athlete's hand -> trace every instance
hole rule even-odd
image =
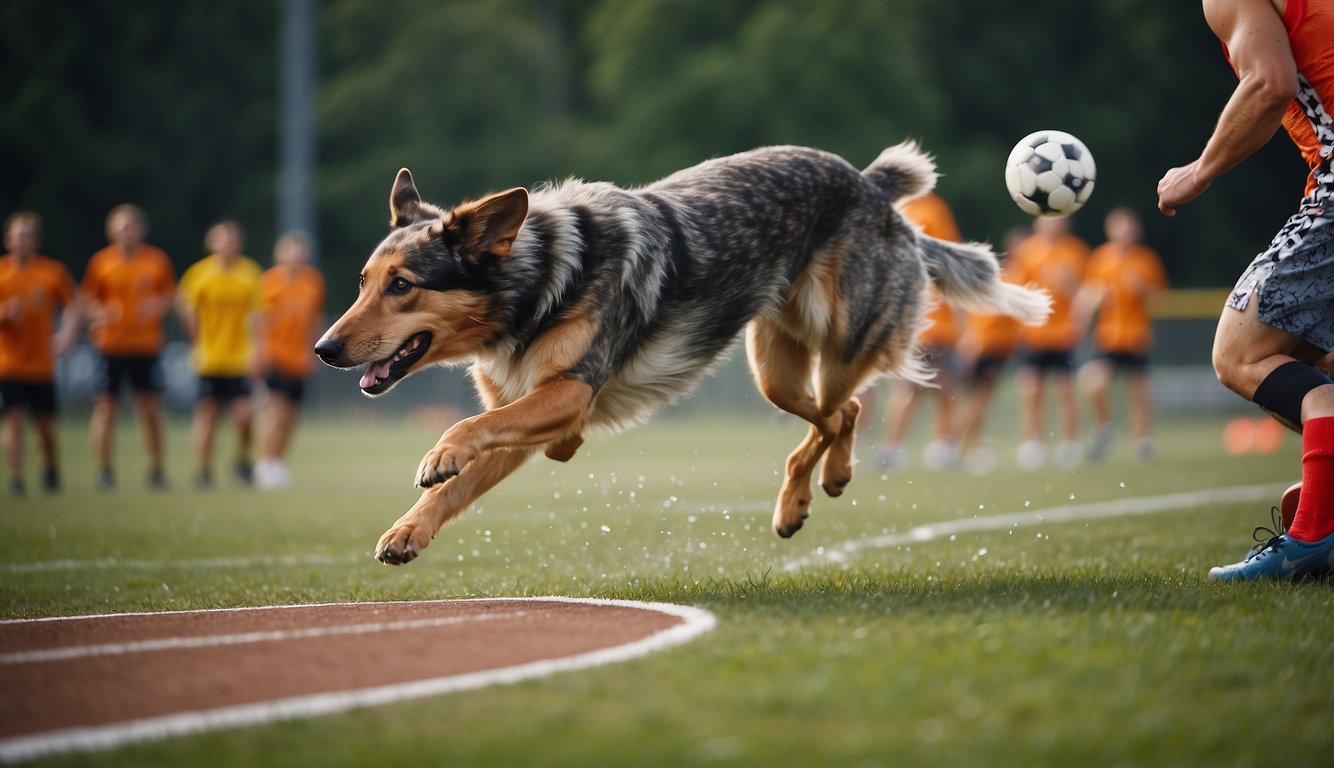
[[[1156,188],[1159,196],[1158,208],[1164,215],[1174,216],[1177,208],[1199,197],[1208,188],[1209,183],[1200,181],[1197,161],[1186,166],[1169,169],[1159,182]]]

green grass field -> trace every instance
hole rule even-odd
[[[411,476],[436,433],[398,420],[355,425],[330,419],[305,423],[292,460],[298,488],[268,494],[237,488],[225,479],[210,493],[191,489],[184,424],[172,425],[172,491],[144,491],[136,431],[127,422],[119,434],[120,488],[111,494],[93,491],[83,423],[64,429],[67,487],[61,496],[0,500],[0,614],[7,618],[315,602],[552,594],[666,601],[703,606],[720,618],[717,630],[684,646],[637,661],[518,684],[329,717],[202,735],[46,761],[61,765],[324,766],[416,763],[435,765],[1322,765],[1334,744],[1334,588],[1328,583],[1215,586],[1204,578],[1209,566],[1239,560],[1277,493],[1297,472],[1297,440],[1268,456],[1230,456],[1221,451],[1219,419],[1171,422],[1160,428],[1158,460],[1138,465],[1124,443],[1111,461],[1094,467],[1021,473],[1005,464],[990,476],[915,471],[885,478],[865,463],[843,499],[817,498],[814,515],[792,541],[778,540],[768,524],[783,460],[802,428],[749,418],[666,420],[617,436],[592,439],[571,463],[532,462],[440,535],[417,562],[397,569],[379,565],[369,555],[380,533],[415,500]],[[1223,488],[1240,489],[1217,500],[1122,516],[1144,498]],[[1007,524],[1004,516],[1101,504],[1113,517]],[[949,520],[980,528],[904,545],[893,536]]]

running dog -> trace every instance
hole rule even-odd
[[[467,362],[486,411],[451,426],[419,464],[415,480],[424,494],[380,539],[374,556],[388,565],[415,560],[441,527],[540,448],[554,460],[569,461],[591,430],[625,428],[688,393],[720,360],[744,328],[749,361],[759,390],[772,404],[811,423],[809,433],[789,456],[772,523],[780,537],[793,536],[810,513],[813,469],[823,456],[821,487],[837,497],[852,478],[854,430],[860,407],[853,394],[883,373],[926,383],[930,376],[913,346],[926,310],[928,279],[950,303],[1040,324],[1050,311],[1047,294],[1000,281],[996,257],[986,245],[944,242],[922,234],[897,213],[894,202],[929,192],[937,180],[933,160],[910,141],[885,150],[864,172],[831,153],[803,147],[770,147],[710,160],[637,190],[573,180],[527,190],[515,188],[447,209],[423,201],[407,168],[399,171],[390,192],[390,231],[361,269],[359,297],[314,347],[320,359],[338,369],[365,367],[358,383],[365,394],[378,397],[424,366]]]

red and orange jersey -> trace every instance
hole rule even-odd
[[[1123,246],[1107,242],[1095,250],[1090,258],[1085,276],[1086,283],[1101,289],[1102,299],[1098,306],[1098,318],[1094,333],[1095,340],[1102,351],[1142,354],[1147,351],[1151,342],[1151,322],[1148,306],[1149,297],[1167,288],[1168,281],[1158,254],[1146,246],[1139,244]]]
[[[1285,8],[1284,19],[1295,63],[1298,70],[1315,93],[1301,95],[1290,104],[1283,118],[1283,125],[1303,156],[1310,168],[1317,169],[1326,161],[1321,155],[1321,145],[1310,118],[1303,109],[1301,99],[1315,97],[1328,109],[1334,108],[1334,3],[1326,0],[1288,0]],[[1313,174],[1308,179],[1307,193],[1312,190],[1316,182]]]
[[[128,257],[119,246],[109,246],[95,253],[89,262],[81,289],[84,295],[101,307],[100,315],[92,325],[90,334],[93,344],[106,355],[156,355],[163,344],[163,319],[168,311],[175,286],[174,270],[168,257],[162,250],[147,244],[138,247],[133,255]]]
[[[900,203],[899,210],[904,216],[919,227],[924,234],[938,239],[956,242],[962,241],[962,236],[952,212],[942,198],[932,192]],[[932,307],[926,318],[927,324],[918,337],[919,343],[950,348],[956,344],[960,335],[960,329],[953,308],[944,302],[938,292],[931,288]]]
[[[46,383],[54,380],[54,353],[52,349],[57,311],[73,302],[74,288],[72,277],[64,265],[45,256],[35,255],[23,265],[15,255],[8,254],[0,258],[0,379],[37,383]]]
[[[286,266],[279,265],[269,269],[262,274],[260,284],[263,364],[289,376],[307,377],[316,358],[312,350],[325,299],[325,286],[322,274],[310,265]]]
[[[1011,281],[1021,285],[1034,285],[1047,291],[1052,298],[1052,312],[1043,326],[1024,326],[1021,331],[1021,339],[1030,350],[1041,351],[1073,350],[1079,343],[1080,330],[1072,312],[1073,299],[1082,282],[1089,251],[1088,246],[1075,235],[1066,233],[1053,237],[1035,235],[1027,238],[1012,252],[1007,269]]]

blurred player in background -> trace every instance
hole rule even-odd
[[[321,319],[325,293],[324,281],[319,271],[309,263],[312,257],[310,239],[303,233],[284,234],[275,245],[274,266],[261,275],[260,361],[267,392],[262,423],[260,460],[255,469],[255,483],[261,489],[286,487],[291,484],[291,473],[283,460],[295,426],[306,383],[316,360],[312,349],[322,330]]]
[[[179,286],[179,308],[186,328],[193,342],[192,360],[199,379],[199,390],[192,433],[197,464],[196,485],[209,488],[213,483],[212,456],[218,414],[224,408],[229,410],[237,430],[235,474],[240,483],[249,484],[253,481],[253,464],[251,458],[253,413],[250,380],[257,368],[254,352],[255,317],[259,306],[259,265],[241,253],[244,231],[236,221],[223,221],[212,226],[205,236],[205,247],[211,253],[185,271]]]
[[[143,428],[149,460],[148,484],[154,488],[166,488],[162,407],[163,377],[159,355],[164,341],[163,322],[173,303],[176,277],[170,259],[162,250],[144,242],[148,219],[138,207],[126,204],[112,208],[105,223],[109,245],[91,256],[81,288],[82,309],[90,322],[90,338],[99,355],[90,433],[96,465],[98,488],[114,488],[113,437],[119,394],[122,383],[128,381]]]
[[[1073,382],[1073,355],[1081,340],[1080,331],[1071,311],[1073,300],[1081,284],[1090,248],[1069,230],[1069,218],[1044,217],[1035,220],[1033,233],[1016,247],[1007,264],[1011,281],[1023,285],[1035,285],[1047,291],[1052,298],[1052,312],[1044,326],[1021,328],[1021,339],[1026,352],[1016,380],[1021,398],[1023,440],[1017,454],[1018,465],[1030,470],[1039,468],[1046,461],[1045,432],[1045,382],[1051,378],[1060,414],[1060,440],[1055,451],[1058,463],[1066,467],[1077,466],[1082,454],[1078,440],[1078,411]]]
[[[1211,183],[1267,143],[1282,125],[1311,168],[1299,209],[1241,275],[1223,310],[1214,341],[1213,360],[1220,381],[1302,434],[1302,480],[1291,523],[1237,563],[1212,569],[1208,577],[1217,580],[1293,579],[1328,573],[1334,564],[1334,383],[1312,363],[1328,367],[1334,342],[1334,152],[1334,3],[1327,0],[1204,0],[1205,19],[1220,41],[1239,80],[1200,156],[1188,164],[1168,170],[1158,185],[1160,211],[1168,215],[1205,192]]]
[[[54,420],[56,411],[55,358],[66,352],[77,334],[73,279],[64,265],[37,252],[41,244],[41,219],[34,213],[24,211],[11,215],[5,223],[4,242],[7,252],[0,260],[0,412],[3,416],[4,449],[10,476],[9,491],[19,497],[26,493],[23,471],[24,446],[23,411],[28,410],[36,427],[42,464],[42,486],[49,493],[60,489],[59,461]]]
[[[997,462],[994,452],[982,441],[985,424],[1001,374],[1013,356],[1019,340],[1020,326],[1018,321],[1008,316],[971,313],[967,317],[958,346],[959,356],[963,366],[963,388],[966,398],[959,409],[958,448],[965,468],[975,474],[984,474],[993,470]],[[1004,252],[1010,254],[1029,233],[1025,228],[1013,228],[1005,237]],[[1002,267],[1002,278],[1012,283],[1008,258]]]
[[[935,372],[932,386],[926,387],[902,379],[891,379],[888,385],[884,436],[874,455],[880,469],[901,470],[908,465],[908,457],[903,445],[908,432],[913,414],[923,395],[931,396],[935,404],[935,436],[924,448],[924,463],[929,469],[942,470],[952,468],[957,462],[956,436],[954,429],[954,402],[957,375],[954,348],[960,334],[954,311],[932,287],[931,294],[932,308],[927,316],[927,325],[917,339],[926,366]],[[937,194],[929,193],[903,202],[899,210],[908,220],[918,225],[924,234],[941,239],[961,243],[962,237],[950,208]]]
[[[1142,228],[1138,216],[1128,208],[1116,208],[1105,217],[1104,225],[1107,241],[1092,252],[1085,274],[1085,279],[1075,302],[1077,320],[1083,328],[1096,315],[1093,334],[1099,355],[1084,365],[1079,372],[1080,383],[1089,396],[1094,416],[1094,424],[1088,448],[1088,459],[1099,462],[1110,453],[1114,439],[1110,390],[1114,374],[1125,374],[1137,459],[1148,462],[1153,456],[1151,399],[1149,390],[1148,357],[1152,337],[1149,301],[1167,288],[1167,277],[1158,254],[1141,242]]]

